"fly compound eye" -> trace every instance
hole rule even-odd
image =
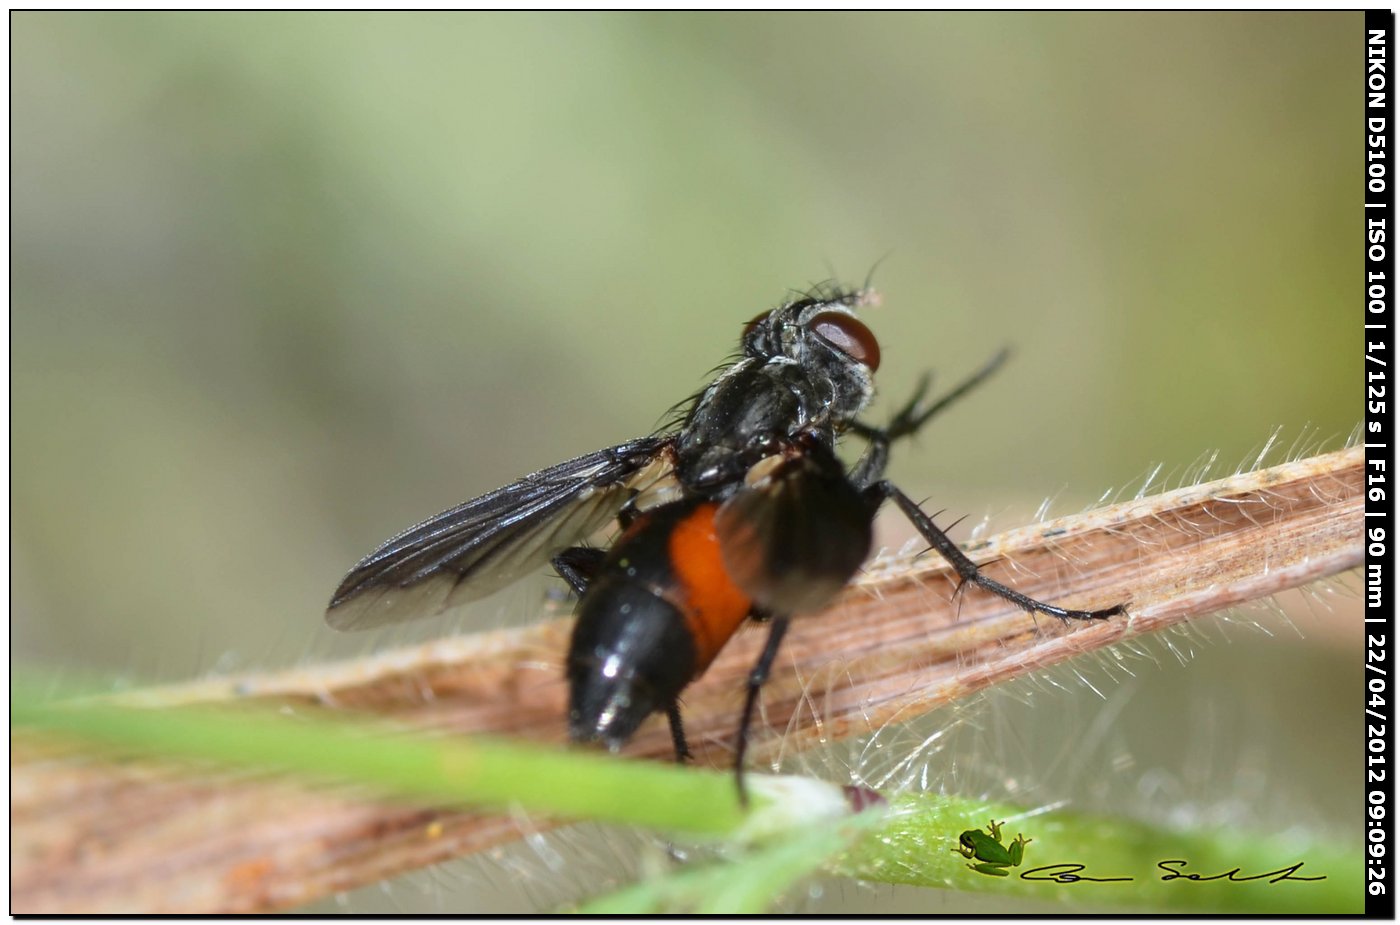
[[[872,332],[861,322],[852,316],[842,312],[828,311],[816,314],[808,323],[809,330],[842,353],[868,367],[872,372],[877,370],[880,362],[880,348]]]

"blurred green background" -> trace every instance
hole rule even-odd
[[[868,317],[885,350],[878,417],[903,398],[926,367],[951,382],[1009,343],[1015,362],[896,457],[892,476],[933,506],[1014,527],[1054,494],[1051,515],[1069,513],[1163,464],[1168,484],[1207,451],[1230,472],[1280,427],[1280,442],[1338,445],[1358,422],[1361,15],[1355,14],[587,14],[15,14],[12,21],[12,658],[55,671],[102,672],[142,682],[324,659],[379,643],[331,638],[320,614],[342,571],[381,540],[421,517],[552,462],[647,432],[732,349],[740,324],[796,289],[833,275],[858,283],[874,263],[885,303]],[[1276,684],[1280,659],[1304,659],[1309,694],[1359,700],[1359,674],[1342,648],[1352,604],[1343,603],[1300,639],[1259,637],[1162,676],[1171,690],[1200,682],[1216,658],[1222,685]],[[487,608],[468,623],[530,617],[543,582],[518,603]],[[1315,780],[1358,784],[1354,763],[1340,757]],[[1347,718],[1327,729],[1344,753],[1358,727]],[[440,635],[451,620],[407,631]]]

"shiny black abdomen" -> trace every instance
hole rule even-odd
[[[612,749],[620,746],[652,712],[670,707],[695,674],[696,649],[683,612],[664,595],[678,584],[666,542],[675,524],[689,514],[694,505],[682,501],[650,512],[614,545],[598,574],[593,578],[579,603],[566,667],[570,690],[569,731],[573,741],[601,740]]]

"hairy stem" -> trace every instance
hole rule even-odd
[[[1362,555],[1362,453],[1353,448],[1012,531],[968,549],[992,577],[1040,600],[1089,609],[1130,601],[1128,617],[1068,626],[1028,615],[976,589],[954,595],[956,576],[937,558],[878,560],[829,612],[795,621],[763,694],[763,716],[751,754],[772,759],[821,741],[871,733],[986,687],[1105,646],[1359,566]],[[50,749],[17,741],[12,752],[12,906],[18,911],[252,911],[296,904],[519,837],[520,825],[513,817],[475,813],[425,811],[322,793],[289,783],[163,771],[131,764],[55,757]],[[560,668],[570,621],[554,620],[525,628],[453,638],[334,665],[143,691],[119,697],[122,704],[148,706],[268,699],[300,714],[349,709],[376,715],[399,728],[497,734],[544,742],[562,742],[565,692]],[[744,680],[762,642],[762,633],[741,633],[684,699],[687,729],[698,764],[728,767]],[[645,725],[626,751],[664,757],[672,745],[663,717]]]

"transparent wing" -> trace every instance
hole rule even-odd
[[[387,541],[351,569],[335,592],[326,613],[327,624],[338,630],[360,630],[430,616],[463,602],[483,597],[515,581],[561,550],[575,544],[606,524],[632,495],[669,469],[669,455],[658,452],[669,443],[670,437],[648,437],[571,459],[436,515]]]

